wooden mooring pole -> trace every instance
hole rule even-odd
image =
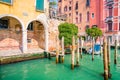
[[[76,66],[79,66],[79,38],[77,38],[77,51],[76,58],[77,56],[76,61]]]
[[[73,71],[74,67],[74,60],[75,48],[75,39],[73,35],[72,40],[72,48],[71,61],[71,68]]]
[[[101,36],[100,39],[100,57],[102,54],[102,47]]]
[[[114,64],[117,64],[117,40],[115,40],[115,48],[114,59]]]
[[[64,37],[62,37],[62,56],[63,54],[62,59],[62,64],[64,61],[64,52],[65,54],[64,49]]]
[[[80,57],[82,60],[82,37],[80,37]]]
[[[58,63],[59,55],[59,44],[58,37],[57,35],[56,42],[56,65]]]
[[[94,39],[93,37],[92,44],[92,62],[94,59]]]
[[[112,74],[111,76],[110,67],[110,38],[108,36],[107,43],[107,57],[108,61],[107,59],[108,63],[108,77],[111,78]]]
[[[108,61],[107,56],[107,47],[106,38],[104,38],[103,45],[103,57],[104,69],[104,80],[108,80],[108,62],[107,59]]]

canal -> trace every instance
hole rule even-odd
[[[83,58],[81,59],[80,60],[80,65],[79,67],[75,67],[74,70],[71,70],[71,55],[69,54],[67,55],[65,55],[65,59],[64,63],[56,64],[55,61],[55,57],[51,57],[53,58],[50,60],[46,58],[42,59],[39,59],[26,61],[15,63],[3,65],[0,65],[0,80],[104,80],[103,75],[104,70],[103,65],[103,60],[102,56],[98,55],[95,55],[95,58],[93,62],[92,60],[92,56],[87,54],[83,54]],[[114,65],[114,61],[113,56],[114,50],[111,50],[111,68],[112,78],[109,80],[120,80],[120,57],[118,57],[118,64],[116,65]]]

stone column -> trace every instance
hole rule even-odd
[[[45,29],[45,52],[49,51],[48,50],[48,38],[49,40],[48,33],[48,29]]]
[[[27,30],[23,30],[22,33],[22,52],[25,53],[27,52]]]

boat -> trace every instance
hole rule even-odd
[[[94,54],[96,55],[100,54],[101,47],[100,44],[95,44],[94,47]],[[92,54],[92,48],[89,48],[87,51],[88,54]]]

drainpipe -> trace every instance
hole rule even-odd
[[[119,17],[120,18],[120,12],[119,9],[120,9],[120,0],[118,1],[118,32],[119,32],[119,30],[120,30],[119,27],[120,26],[119,23],[120,23]],[[118,33],[119,34],[119,33]],[[118,35],[119,36],[119,35]]]
[[[73,0],[72,1],[72,24],[74,20],[73,19],[73,12],[74,14],[73,9],[74,9],[73,6],[74,8],[73,4],[74,6]]]

